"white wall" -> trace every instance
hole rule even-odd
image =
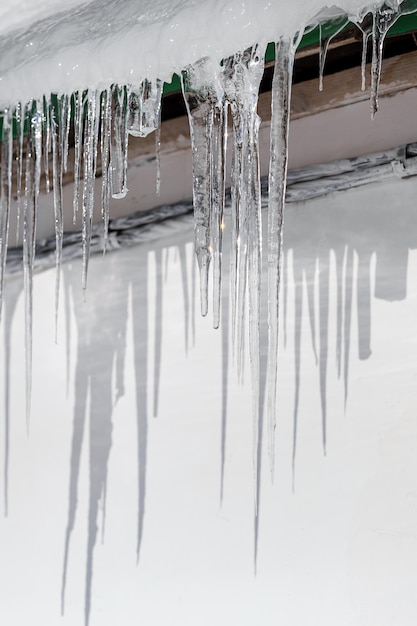
[[[281,315],[276,480],[270,484],[264,431],[262,439],[259,518],[254,523],[249,368],[247,361],[244,386],[238,387],[233,367],[226,292],[222,328],[215,332],[199,315],[193,269],[192,224],[166,225],[166,235],[157,242],[92,258],[86,304],[82,302],[80,261],[64,267],[58,345],[54,343],[54,270],[39,274],[35,281],[33,394],[30,436],[26,435],[24,396],[24,304],[19,279],[9,280],[3,329],[10,340],[10,368],[5,368],[7,349],[3,339],[1,374],[9,373],[8,516],[0,518],[0,619],[9,626],[25,624],[82,624],[90,608],[90,626],[125,624],[200,626],[227,625],[414,626],[417,606],[417,454],[416,386],[417,376],[417,238],[416,183],[411,180],[369,186],[287,209],[285,240],[285,306]],[[69,540],[64,618],[59,617],[66,536]],[[7,391],[2,386],[1,441],[5,441]],[[292,463],[294,415],[298,424],[293,494]],[[324,405],[327,425],[327,457],[322,454],[322,427]],[[307,296],[314,311],[315,362]],[[106,483],[105,532],[102,491]],[[228,287],[228,257],[225,253],[225,283]],[[223,499],[220,503],[223,439]],[[2,445],[0,466],[4,468],[6,447]],[[66,342],[70,352],[67,384]]]

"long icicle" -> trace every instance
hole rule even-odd
[[[319,90],[323,91],[323,80],[325,64],[330,41],[340,33],[349,23],[349,17],[345,14],[335,16],[328,22],[323,24],[319,24],[320,39],[319,56]]]
[[[13,141],[13,114],[11,109],[6,109],[3,115],[3,129],[1,149],[0,197],[0,320],[1,317],[4,293],[4,284],[9,233],[10,211],[12,184]]]
[[[203,59],[193,66],[189,66],[182,76],[182,87],[189,120],[193,163],[193,191],[195,251],[200,274],[200,296],[201,314],[206,317],[208,310],[208,277],[211,258],[210,235],[211,199],[211,143],[213,124],[213,94],[210,87],[206,81],[208,59]]]
[[[16,236],[15,241],[17,246],[19,242],[21,209],[22,201],[22,188],[23,166],[23,151],[24,129],[25,118],[24,115],[24,108],[20,102],[16,106],[15,116],[16,124],[16,132],[18,145],[17,164],[17,188],[16,192],[17,196],[16,219]]]
[[[382,64],[383,49],[385,38],[389,29],[394,23],[400,15],[398,8],[390,6],[389,3],[385,3],[380,7],[375,7],[373,11],[372,49],[371,80],[371,116],[373,119],[378,109],[378,97],[381,74]]]
[[[224,61],[223,81],[224,80],[227,102],[230,106],[233,129],[231,172],[231,237],[230,270],[230,288],[231,308],[232,330],[232,352],[234,359],[236,352],[236,322],[237,314],[236,310],[237,298],[238,246],[240,222],[239,218],[241,201],[240,200],[240,174],[242,167],[241,163],[242,159],[242,142],[237,131],[240,126],[237,119],[237,107],[234,97],[234,76],[235,56]]]
[[[233,143],[231,178],[231,263],[230,267],[232,315],[232,340],[233,354],[236,364],[238,380],[241,381],[243,370],[242,360],[243,356],[244,303],[246,272],[242,273],[240,269],[243,264],[242,254],[245,249],[247,238],[245,216],[246,205],[242,198],[243,190],[242,184],[243,176],[243,151],[245,131],[245,118],[243,114],[241,103],[241,91],[245,93],[246,89],[242,84],[242,74],[245,70],[241,60],[242,54],[238,53],[224,62],[224,82],[227,101],[230,106],[233,134]]]
[[[127,184],[127,152],[128,130],[128,123],[127,104],[126,99],[127,97],[125,88],[114,85],[111,90],[112,128],[110,146],[111,193],[113,198],[120,199],[125,197],[128,191]]]
[[[288,141],[290,114],[291,86],[294,57],[297,44],[288,38],[280,38],[275,47],[275,64],[272,88],[270,143],[268,222],[268,384],[268,446],[271,476],[273,481],[275,466],[275,438],[276,414],[277,370],[278,336],[279,316],[279,297],[281,273],[283,228],[288,158]]]
[[[81,91],[74,93],[74,174],[73,197],[73,223],[75,226],[79,208],[79,192],[80,182],[81,162],[81,158],[83,142],[83,126],[84,108],[83,95]]]
[[[69,134],[71,122],[71,99],[67,94],[60,97],[60,117],[59,121],[60,131],[61,157],[62,161],[61,169],[62,173],[66,173],[68,168],[69,137]]]
[[[232,329],[234,346],[236,350],[236,361],[238,378],[241,382],[243,376],[244,330],[248,253],[250,209],[252,205],[250,199],[252,195],[249,189],[251,178],[248,168],[252,145],[248,138],[253,136],[256,119],[256,107],[260,83],[263,73],[264,62],[256,46],[236,54],[233,58],[225,62],[224,77],[226,97],[230,105],[233,129],[232,186],[232,251],[231,266],[232,308],[233,322]]]
[[[24,215],[24,234],[23,251],[24,273],[25,309],[25,338],[26,360],[26,416],[27,430],[29,428],[32,382],[32,337],[33,315],[33,278],[36,242],[36,231],[40,182],[42,153],[42,135],[43,113],[40,104],[31,102],[27,107],[28,129],[26,156],[26,169]]]
[[[253,443],[253,464],[254,480],[255,514],[257,514],[258,500],[258,473],[260,398],[260,299],[262,266],[261,249],[261,203],[260,180],[259,151],[258,139],[260,119],[255,113],[253,123],[249,129],[249,144],[248,165],[250,184],[250,196],[248,260],[249,316],[249,342],[251,367],[252,401]]]
[[[211,227],[211,242],[213,262],[213,327],[217,329],[220,323],[221,283],[222,261],[222,243],[224,224],[225,186],[225,173],[227,138],[227,104],[224,99],[214,108],[213,131],[212,162],[212,204]]]
[[[241,190],[240,225],[241,244],[238,248],[238,291],[237,312],[238,316],[237,329],[237,362],[242,375],[243,351],[243,341],[245,296],[246,282],[248,286],[249,314],[249,349],[251,373],[252,401],[252,434],[254,493],[255,516],[258,508],[258,458],[260,378],[260,300],[261,278],[261,198],[258,136],[259,132],[260,119],[256,111],[260,83],[264,68],[264,59],[256,45],[243,53],[236,83],[236,98],[243,126],[240,130],[243,140],[240,179]]]
[[[55,294],[55,341],[57,341],[57,334],[58,318],[61,268],[63,237],[63,191],[62,187],[63,169],[63,158],[62,149],[66,150],[64,146],[65,129],[63,129],[61,123],[58,127],[58,120],[62,120],[61,112],[62,102],[58,102],[58,111],[51,102],[49,115],[51,125],[52,153],[53,189],[56,251],[55,249],[56,271]]]
[[[159,80],[152,82],[144,79],[140,89],[140,132],[139,136],[145,137],[152,132],[156,131],[160,126],[161,103],[162,95],[162,91],[163,83]]]
[[[88,91],[87,100],[87,116],[85,124],[84,157],[83,205],[82,212],[82,230],[83,252],[82,285],[84,293],[87,286],[87,280],[92,230],[92,226],[94,205],[94,193],[97,156],[98,133],[99,121],[99,95],[97,91],[92,89]]]
[[[226,61],[224,65],[224,80],[226,97],[231,109],[234,147],[232,169],[232,263],[231,267],[232,279],[232,311],[235,315],[234,326],[237,370],[238,378],[242,380],[243,372],[244,332],[245,326],[244,319],[247,283],[249,298],[249,344],[252,390],[253,460],[255,515],[257,511],[259,407],[260,387],[259,381],[260,371],[260,335],[259,331],[260,317],[261,255],[261,208],[258,133],[260,121],[256,111],[260,82],[263,74],[264,59],[256,45]]]
[[[44,123],[43,144],[44,172],[45,182],[45,190],[48,195],[50,192],[49,162],[49,156],[51,149],[51,132],[50,109],[50,103],[48,99],[44,95],[43,100]]]
[[[102,182],[101,195],[102,217],[104,234],[103,237],[103,253],[105,253],[107,248],[109,221],[110,184],[109,153],[111,125],[111,97],[110,90],[104,90],[101,95],[101,134],[100,138],[101,154]]]
[[[357,28],[361,31],[362,35],[362,45],[361,68],[361,90],[365,92],[366,84],[366,66],[367,56],[368,42],[373,30],[373,14],[368,11],[363,15],[361,16],[359,20],[355,21]]]

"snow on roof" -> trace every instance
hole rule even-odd
[[[277,40],[279,36],[293,34],[305,26],[344,11],[355,18],[366,6],[364,0],[338,0],[338,6],[323,7],[323,0],[199,0],[95,0],[91,1],[67,0],[64,10],[61,0],[20,1],[17,11],[15,0],[4,0],[0,8],[0,103],[4,106],[53,92],[66,93],[91,86],[104,88],[115,82],[139,84],[144,78],[170,80],[173,73],[204,56],[221,59],[256,43],[266,46],[268,42]],[[394,6],[400,5],[399,0],[392,0]]]

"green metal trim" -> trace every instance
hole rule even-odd
[[[172,79],[170,83],[164,83],[163,90],[163,95],[180,91],[181,89],[181,82],[180,78],[177,74],[173,74]]]

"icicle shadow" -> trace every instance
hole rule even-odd
[[[229,324],[230,308],[230,290],[228,283],[224,283],[222,293],[221,320],[222,346],[222,394],[221,417],[221,440],[220,457],[221,461],[220,472],[220,507],[222,506],[224,494],[225,468],[226,457],[227,429],[228,388],[229,372],[230,359],[229,356],[229,343],[230,339],[229,334],[230,322]]]
[[[178,246],[178,248],[180,263],[182,284],[182,288],[184,307],[184,327],[185,349],[186,353],[188,353],[189,343],[189,335],[190,331],[189,327],[190,317],[190,301],[188,280],[186,252],[185,243],[183,243]]]
[[[260,357],[259,380],[259,415],[257,439],[258,443],[256,458],[256,462],[257,466],[256,470],[257,482],[256,490],[257,494],[257,508],[254,512],[254,571],[255,577],[257,572],[259,537],[259,530],[262,511],[262,471],[264,460],[264,442],[265,420],[265,405],[267,397],[268,357],[268,328],[267,324],[268,308],[268,294],[265,275],[262,272],[262,283],[260,309]]]
[[[370,276],[372,251],[360,252],[358,252],[358,273],[356,287],[357,285],[357,301],[358,323],[358,353],[361,360],[369,359],[371,352],[371,274]]]
[[[4,425],[4,516],[7,517],[9,509],[9,477],[10,455],[10,388],[11,338],[13,319],[17,303],[23,288],[22,281],[18,278],[7,280],[5,287],[5,292],[6,296],[4,304],[4,316],[3,320],[4,326]]]
[[[146,490],[147,464],[148,413],[147,401],[148,371],[148,309],[147,298],[148,276],[148,251],[138,248],[138,266],[141,271],[136,273],[131,285],[132,293],[133,334],[134,348],[134,362],[136,385],[136,408],[138,471],[137,518],[136,561],[139,562],[144,526]]]
[[[348,398],[351,351],[353,301],[357,302],[354,310],[357,317],[357,358],[368,359],[371,355],[372,315],[372,296],[388,301],[401,300],[406,297],[408,250],[417,247],[416,231],[417,219],[412,201],[385,199],[386,191],[377,189],[374,193],[374,201],[369,203],[369,192],[364,189],[357,196],[354,202],[349,194],[304,205],[288,205],[285,247],[286,258],[291,249],[294,268],[296,324],[295,341],[295,408],[301,391],[299,369],[302,365],[299,355],[298,319],[302,306],[303,295],[298,286],[303,272],[308,293],[310,325],[312,332],[315,325],[314,318],[318,315],[319,334],[318,338],[319,358],[319,391],[322,415],[323,446],[326,440],[327,406],[327,383],[329,348],[334,344],[336,348],[335,366],[337,374],[342,380],[345,412]],[[334,292],[336,297],[334,316],[335,338],[329,336],[330,308],[329,296]],[[314,312],[315,267],[317,263],[319,271],[318,278],[319,310]],[[375,291],[372,295],[373,273],[375,271]],[[312,333],[312,348],[315,355],[315,341]]]
[[[162,249],[158,248],[155,251],[156,273],[155,323],[154,350],[154,385],[153,408],[153,416],[157,418],[158,414],[159,391],[160,381],[161,356],[162,350],[162,336],[163,292],[163,280],[162,253]]]
[[[336,287],[337,291],[336,334],[336,359],[337,375],[340,379],[341,372],[342,350],[342,332],[343,310],[343,275],[345,264],[346,245],[341,247],[335,246],[334,250],[336,270],[336,278],[337,282]]]
[[[88,625],[91,609],[91,594],[93,575],[93,559],[98,529],[98,518],[100,501],[104,502],[107,478],[107,470],[112,441],[112,427],[113,393],[112,386],[114,361],[120,365],[116,367],[116,394],[120,394],[123,387],[120,380],[123,375],[123,368],[119,367],[124,358],[125,332],[127,320],[128,284],[123,278],[123,266],[114,255],[111,264],[104,280],[99,265],[94,263],[95,297],[84,302],[77,273],[68,266],[64,266],[64,277],[67,291],[71,290],[78,333],[77,362],[75,377],[75,397],[69,493],[69,504],[67,528],[65,538],[61,603],[62,613],[64,609],[65,592],[71,535],[75,524],[78,495],[78,480],[84,434],[89,427],[89,502],[87,556],[85,598],[85,624]],[[90,410],[87,416],[87,400],[88,396]],[[103,527],[105,511],[103,506]]]
[[[349,372],[350,344],[351,328],[352,306],[353,285],[354,277],[354,250],[348,248],[346,256],[345,287],[344,310],[344,324],[343,335],[344,347],[343,345],[344,353],[343,365],[344,377],[344,409],[346,413],[346,410],[348,394]]]
[[[322,441],[324,454],[326,454],[327,438],[327,373],[328,351],[328,333],[329,311],[330,273],[330,261],[329,254],[324,251],[323,256],[319,255],[319,272],[318,276],[319,288],[319,319],[320,337],[319,360],[320,395],[322,415]]]
[[[303,268],[299,258],[293,255],[293,267],[295,296],[295,304],[294,343],[294,356],[295,378],[294,404],[293,413],[293,433],[292,456],[292,490],[295,491],[295,471],[298,424],[298,413],[300,393],[301,348],[301,333],[303,309]]]

